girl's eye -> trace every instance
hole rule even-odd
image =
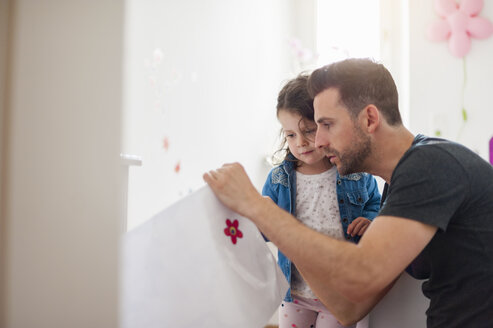
[[[310,135],[315,133],[316,131],[316,129],[311,129],[304,131],[305,136],[306,135]]]
[[[286,138],[290,138],[294,137],[294,134],[288,134],[287,133]]]

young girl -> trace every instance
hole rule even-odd
[[[335,167],[330,163],[321,149],[315,147],[314,141],[317,127],[314,121],[313,101],[309,95],[306,87],[308,76],[302,74],[286,84],[279,93],[277,107],[277,117],[282,126],[284,140],[281,150],[285,152],[285,157],[280,165],[271,170],[264,185],[262,193],[270,198],[279,206],[292,214],[307,226],[321,233],[340,240],[344,239],[357,243],[379,210],[380,194],[374,177],[366,173],[359,173],[340,177]],[[324,328],[342,327],[313,293],[296,268],[280,250],[278,256],[278,263],[291,286],[287,293],[279,311],[279,328],[309,327]],[[368,327],[366,318],[358,323],[357,327]]]

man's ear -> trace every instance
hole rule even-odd
[[[369,133],[373,133],[377,128],[381,122],[381,117],[380,113],[378,109],[375,105],[371,104],[365,107],[362,111],[363,112],[364,126]]]

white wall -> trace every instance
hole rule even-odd
[[[239,161],[244,165],[254,184],[261,189],[270,168],[265,160],[276,148],[279,128],[275,114],[277,94],[284,82],[298,73],[300,68],[289,44],[290,39],[297,38],[307,47],[314,47],[314,29],[315,0],[297,0],[254,1],[228,0],[194,0],[186,1],[126,0],[124,122],[124,153],[142,156],[143,166],[130,168],[128,203],[128,228],[131,229],[164,208],[203,184],[202,174],[227,162]],[[166,137],[170,147],[165,150],[163,143]],[[180,162],[180,171],[175,173],[175,166]],[[270,323],[277,323],[276,313]]]
[[[399,106],[404,125],[409,126],[409,17],[408,4],[409,0],[380,0],[380,23],[381,29],[380,33],[381,45],[380,49],[381,53],[382,62],[391,73],[397,86],[399,93]]]
[[[463,80],[463,61],[450,55],[447,42],[433,43],[426,38],[426,28],[439,17],[434,13],[433,2],[425,0],[409,0],[410,18],[410,106],[411,110],[410,127],[414,132],[432,134],[437,128],[442,130],[443,137],[460,142],[479,153],[483,158],[488,159],[488,141],[493,135],[493,111],[490,104],[490,96],[493,89],[493,36],[485,40],[472,39],[472,47],[470,53],[465,56],[467,75],[467,82],[464,95],[464,104],[468,113],[468,121],[460,133],[462,124],[461,103]],[[479,15],[493,21],[493,2],[484,0],[484,8]]]
[[[393,287],[383,299],[375,306],[370,315],[370,328],[422,328],[426,327],[426,311],[429,305],[429,300],[422,295],[421,286],[423,281],[416,280],[404,272],[398,279]]]
[[[13,23],[10,32],[11,74],[4,79],[8,84],[7,105],[5,118],[8,131],[4,141],[7,147],[2,150],[2,186],[6,192],[1,204],[4,232],[2,236],[2,270],[7,276],[1,281],[6,302],[1,310],[6,316],[1,325],[8,328],[53,327],[118,327],[118,244],[121,209],[121,191],[119,187],[119,172],[120,133],[121,129],[123,5],[121,1],[105,1],[12,0],[9,15]]]
[[[130,229],[203,184],[202,174],[227,162],[238,161],[245,166],[255,185],[262,187],[268,168],[264,158],[272,153],[279,127],[275,115],[277,93],[285,80],[293,76],[288,39],[293,36],[294,1],[190,0],[186,1],[126,0],[125,62],[125,97],[124,152],[142,157],[143,166],[130,168],[128,216]],[[169,149],[163,147],[164,137],[169,140]],[[180,162],[180,172],[175,172],[176,164]]]

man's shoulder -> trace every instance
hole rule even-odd
[[[414,164],[412,165],[433,167],[448,170],[453,169],[451,168],[461,169],[465,161],[472,158],[479,157],[479,155],[475,154],[473,151],[462,145],[453,141],[437,138],[428,138],[415,144],[406,152],[402,159],[405,162],[411,162]]]
[[[409,151],[410,152],[416,151],[421,152],[427,152],[431,155],[435,154],[438,156],[448,153],[453,154],[463,152],[471,152],[471,150],[464,146],[456,142],[450,140],[434,137],[429,137],[421,135],[417,135]],[[442,152],[438,151],[440,148]]]
[[[416,146],[429,145],[435,144],[454,143],[451,141],[446,139],[435,137],[431,137],[420,134],[417,134],[414,139],[412,146]]]
[[[399,161],[393,172],[390,185],[403,182],[416,186],[421,181],[422,186],[436,184],[443,184],[444,181],[453,180],[459,183],[465,183],[468,176],[467,163],[472,157],[472,151],[461,145],[455,142],[437,138],[429,138],[429,140],[416,143],[408,149]]]

